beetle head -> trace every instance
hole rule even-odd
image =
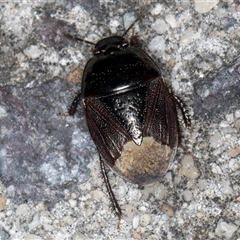
[[[129,46],[129,42],[127,40],[120,36],[111,36],[113,37],[108,37],[101,40],[95,45],[95,49],[93,50],[93,54],[96,56],[111,55],[128,47]]]

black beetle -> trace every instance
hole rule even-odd
[[[86,120],[90,133],[99,153],[101,169],[114,209],[120,220],[122,212],[111,188],[105,168],[106,163],[112,170],[123,178],[133,183],[141,185],[146,185],[151,184],[164,176],[176,153],[179,140],[179,123],[176,104],[181,110],[185,124],[190,126],[190,121],[184,111],[181,103],[174,95],[163,80],[159,68],[149,55],[138,46],[138,41],[134,35],[128,42],[123,37],[133,25],[143,15],[140,15],[125,32],[122,36],[115,36],[104,38],[95,44],[94,55],[86,64],[83,75],[81,93],[78,93],[68,111],[69,115],[73,115],[75,113],[80,100],[82,99]],[[88,41],[67,35],[65,36],[93,44]]]

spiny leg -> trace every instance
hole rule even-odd
[[[109,195],[113,208],[116,214],[117,215],[119,220],[118,227],[119,229],[119,224],[121,219],[122,213],[122,211],[112,190],[108,177],[107,172],[106,170],[104,161],[103,161],[100,156],[100,164],[101,172],[103,176],[104,181]]]
[[[190,127],[191,127],[191,118],[187,113],[187,111],[182,101],[179,97],[174,94],[173,95],[175,99],[175,101],[182,114],[185,125],[187,128]],[[192,152],[186,148],[186,147],[182,145],[181,140],[181,135],[179,135],[179,143],[178,143],[185,152],[193,156]],[[179,130],[180,132],[180,129]]]
[[[174,97],[178,106],[181,111],[185,125],[186,127],[190,127],[191,125],[191,119],[189,115],[188,116],[187,112],[186,108],[185,108],[183,103],[179,97],[175,95],[174,96]]]
[[[81,98],[81,92],[78,92],[73,101],[71,104],[71,105],[68,110],[68,114],[69,116],[73,116],[76,112],[77,107]]]

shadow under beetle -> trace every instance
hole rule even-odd
[[[185,113],[181,103],[174,95],[162,79],[160,70],[156,64],[148,54],[141,49],[135,36],[132,36],[128,42],[123,37],[133,26],[140,18],[144,14],[141,14],[131,25],[122,36],[115,36],[104,38],[95,44],[85,40],[73,36],[65,35],[68,37],[96,45],[93,51],[93,56],[86,64],[83,75],[81,93],[78,93],[71,105],[68,112],[69,116],[74,114],[81,99],[83,105],[87,124],[91,136],[97,148],[99,154],[101,171],[114,209],[119,219],[121,219],[122,211],[111,188],[105,167],[105,164],[116,173],[126,180],[139,185],[147,185],[155,182],[164,176],[175,156],[179,140],[179,123],[177,111],[177,105],[180,109],[186,126],[190,126],[190,120]]]

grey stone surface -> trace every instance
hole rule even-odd
[[[0,236],[4,239],[235,239],[240,238],[240,149],[240,12],[239,3],[235,1],[217,1],[214,5],[207,8],[201,1],[97,1],[73,1],[43,2],[37,1],[1,2],[0,9],[0,72],[0,224]],[[111,210],[107,193],[100,174],[97,152],[87,130],[82,109],[78,109],[76,116],[72,117],[59,116],[58,112],[65,112],[75,95],[80,89],[81,74],[87,61],[91,56],[92,46],[82,42],[71,41],[63,35],[67,32],[95,42],[104,37],[115,34],[122,34],[131,18],[138,15],[145,8],[149,12],[136,24],[135,31],[141,41],[143,49],[160,65],[164,78],[178,96],[186,103],[193,120],[192,129],[182,128],[182,144],[190,153],[180,148],[173,164],[164,178],[154,185],[142,188],[126,182],[110,172],[110,180],[119,203],[126,212],[117,230],[117,219]],[[162,22],[165,24],[163,29],[155,24]],[[153,44],[153,38],[162,42]]]

